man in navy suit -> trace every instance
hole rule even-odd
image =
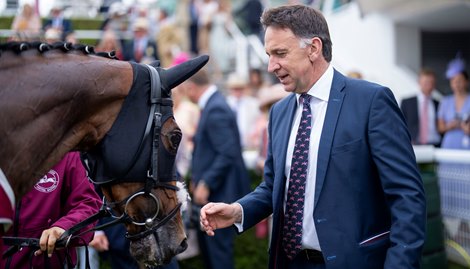
[[[72,23],[70,19],[64,18],[63,13],[63,8],[59,6],[55,6],[51,9],[50,13],[50,17],[46,19],[44,24],[43,29],[46,33],[46,31],[51,28],[54,29],[59,32],[61,36],[61,40],[65,40],[66,36],[73,31],[73,28]]]
[[[415,96],[403,99],[400,106],[403,113],[410,132],[413,144],[422,145],[428,144],[438,146],[440,143],[440,135],[437,129],[437,112],[439,101],[432,97],[432,93],[435,89],[436,79],[435,74],[431,69],[423,68],[420,72],[418,81],[420,89],[420,92]]]
[[[158,48],[157,44],[154,39],[150,36],[148,31],[149,27],[149,23],[147,18],[137,18],[133,25],[133,38],[124,43],[123,48],[123,56],[124,60],[129,61],[133,61],[139,63],[144,63],[148,64],[154,61],[159,60],[158,52]]]
[[[232,203],[250,191],[249,177],[243,160],[240,139],[235,115],[223,96],[214,84],[211,84],[206,69],[202,69],[184,82],[189,99],[193,102],[198,104],[202,112],[199,121],[196,132],[193,139],[194,145],[191,170],[193,193],[193,203],[202,206],[210,202],[219,202]],[[198,239],[205,267],[209,269],[234,269],[233,249],[235,230],[231,228],[220,229],[214,238],[210,238],[202,231],[198,231]]]
[[[418,171],[410,137],[403,117],[392,93],[388,88],[362,80],[351,79],[334,70],[330,63],[332,56],[332,45],[326,20],[320,12],[307,6],[291,5],[266,10],[260,18],[265,29],[265,49],[269,57],[268,70],[276,75],[287,91],[292,93],[274,105],[270,111],[268,131],[268,151],[264,169],[264,181],[254,191],[232,204],[218,203],[209,203],[201,209],[200,219],[202,227],[208,235],[216,235],[220,228],[235,225],[239,232],[245,231],[273,213],[272,237],[269,253],[269,268],[287,268],[370,269],[385,268],[420,269],[421,252],[425,238],[426,207],[422,181]],[[301,162],[307,164],[304,196],[293,201],[302,209],[300,219],[289,228],[284,220],[292,217],[290,211],[284,209],[293,202],[285,198],[292,195],[290,187],[298,184],[297,180],[290,182],[294,172],[290,172],[291,167],[299,165],[294,161],[297,127],[305,125],[311,128],[308,145],[308,157]],[[300,226],[300,230],[291,241],[285,239],[294,226]],[[296,239],[296,254],[287,251]],[[304,114],[311,115],[310,120],[304,121]]]

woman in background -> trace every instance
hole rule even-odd
[[[469,80],[468,74],[465,70],[465,64],[461,58],[456,58],[449,65],[446,75],[450,82],[450,86],[454,94],[444,97],[440,104],[438,112],[438,130],[443,136],[441,147],[451,149],[470,149],[470,145],[469,136],[465,134],[463,129],[466,121],[470,116],[470,97],[468,92]]]
[[[38,40],[40,36],[40,33],[42,25],[41,19],[37,13],[36,14],[32,5],[28,4],[24,4],[20,13],[16,15],[12,23],[11,30],[13,30],[16,37],[21,40],[26,41]]]

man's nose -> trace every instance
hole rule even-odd
[[[268,64],[268,72],[274,73],[276,70],[280,68],[280,66],[277,61],[274,60],[270,58]]]

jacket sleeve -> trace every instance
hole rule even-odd
[[[426,204],[423,186],[417,167],[415,157],[405,122],[392,94],[388,88],[376,92],[369,116],[369,128],[368,133],[371,154],[378,171],[387,202],[390,208],[391,218],[390,239],[391,245],[387,252],[384,268],[418,268],[425,237],[426,209]]]
[[[64,180],[64,184],[62,192],[62,199],[64,203],[61,208],[62,212],[61,213],[62,217],[55,222],[52,226],[57,226],[67,230],[94,214],[98,212],[101,204],[101,200],[96,192],[92,183],[87,179],[85,170],[80,160],[79,154],[71,153],[67,163]],[[75,242],[81,244],[90,242],[93,238],[93,232],[89,232],[81,236],[81,242]],[[83,231],[93,228],[97,223],[93,223],[80,230]]]
[[[243,226],[244,231],[252,227],[262,220],[270,215],[273,211],[274,168],[273,159],[272,144],[273,130],[272,124],[273,120],[268,121],[268,137],[267,154],[264,167],[263,181],[257,186],[255,190],[237,201],[243,208],[244,219]],[[269,118],[274,119],[273,111],[271,109]]]
[[[227,173],[236,160],[237,156],[241,150],[240,140],[238,136],[238,130],[236,125],[232,119],[231,111],[219,107],[215,107],[210,112],[209,117],[206,121],[208,125],[206,129],[208,140],[211,145],[211,147],[214,151],[214,156],[213,161],[209,168],[204,172],[201,178],[206,181],[206,182],[212,190],[219,188],[222,183],[221,180],[225,178]]]

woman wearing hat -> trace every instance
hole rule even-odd
[[[468,89],[469,85],[469,76],[465,69],[465,62],[459,56],[450,62],[445,76],[450,80],[450,86],[452,90],[453,94],[445,97],[440,104],[438,112],[438,131],[444,135],[441,146],[442,148],[459,149],[470,149],[470,140],[468,131],[468,122],[470,118],[470,97]],[[467,134],[463,131],[467,129]]]

